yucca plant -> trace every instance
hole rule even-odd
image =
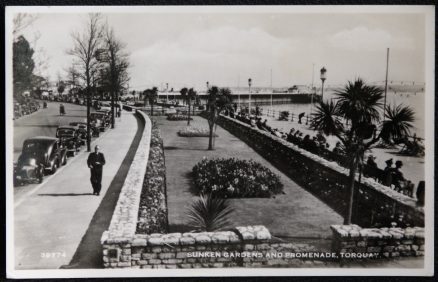
[[[205,231],[209,232],[221,230],[229,228],[231,225],[229,221],[229,215],[235,210],[229,205],[228,200],[214,197],[210,194],[200,194],[200,197],[191,204],[186,213],[189,218],[188,225],[194,229],[193,231],[199,232],[203,232]]]

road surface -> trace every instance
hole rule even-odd
[[[59,107],[60,103],[56,102],[48,102],[48,108],[44,109],[42,107],[36,112],[30,115],[24,116],[14,121],[13,126],[13,160],[16,162],[22,150],[23,143],[26,139],[37,136],[46,136],[55,137],[57,127],[61,125],[67,125],[71,122],[78,121],[86,122],[86,106],[64,103],[66,115],[62,116],[59,115]],[[26,184],[26,185],[14,187],[14,200],[17,201],[26,194],[37,186],[39,184]],[[81,150],[83,150],[87,147],[82,146]],[[73,158],[69,158],[68,162],[73,160]],[[45,182],[47,177],[45,177]]]

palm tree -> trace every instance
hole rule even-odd
[[[187,97],[188,89],[185,87],[181,89],[180,92],[183,102],[185,102]]]
[[[219,89],[217,86],[213,86],[208,90],[207,113],[207,118],[208,120],[210,133],[209,134],[209,143],[208,150],[214,150],[213,141],[213,130],[218,118],[222,111],[232,103],[232,98],[231,91],[227,88],[223,88]]]
[[[387,107],[384,112],[386,120],[382,120],[380,112],[382,106],[383,90],[377,87],[366,85],[359,77],[356,81],[347,83],[346,87],[334,93],[337,97],[335,102],[331,101],[326,103],[322,101],[318,105],[311,124],[312,129],[323,131],[327,135],[335,135],[345,147],[345,151],[348,159],[349,171],[347,201],[348,205],[344,219],[344,224],[351,224],[354,189],[356,171],[359,165],[363,160],[365,152],[370,149],[381,139],[388,141],[392,138],[398,138],[408,135],[414,119],[414,113],[412,109],[406,106]]]
[[[197,92],[192,88],[190,88],[187,93],[188,110],[188,120],[187,125],[190,125],[191,105],[191,101],[195,99],[197,95]]]
[[[153,111],[154,103],[156,102],[158,95],[158,91],[157,87],[153,87],[152,89],[146,89],[143,93],[145,100],[145,105],[147,100],[151,106],[151,116],[153,116]]]

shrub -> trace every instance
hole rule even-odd
[[[205,231],[209,232],[221,230],[225,229],[230,227],[229,216],[234,210],[230,207],[226,199],[223,199],[214,197],[210,194],[201,194],[199,199],[193,202],[191,206],[188,209],[186,213],[189,219],[188,224],[196,232],[201,232]]]
[[[270,171],[269,169],[252,160],[241,160],[233,158],[227,159],[212,159],[210,160],[204,159],[193,167],[193,173],[195,186],[199,193],[211,193],[215,196],[223,198],[269,197],[283,192],[283,185],[280,180],[279,176]]]
[[[204,128],[200,128],[189,126],[179,131],[178,130],[178,135],[182,137],[209,137],[209,129]],[[212,134],[216,137],[218,137],[218,135],[214,133]]]
[[[159,130],[155,122],[153,121],[149,155],[140,201],[138,217],[137,230],[138,233],[148,234],[153,233],[166,233],[168,229],[167,201],[166,196],[166,175],[164,153],[163,145]]]
[[[180,121],[184,120],[187,121],[188,119],[188,115],[178,114],[178,113],[176,114],[170,114],[167,116],[167,120],[176,121]],[[190,120],[193,120],[191,117]]]

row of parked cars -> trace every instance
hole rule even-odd
[[[23,144],[22,152],[14,166],[14,186],[21,185],[27,183],[41,183],[45,175],[50,174],[54,174],[59,168],[67,163],[69,157],[74,157],[80,151],[82,146],[86,144],[87,136],[87,122],[70,122],[69,125],[59,126],[54,137],[42,136],[33,137],[25,140]],[[98,137],[100,133],[106,130],[109,126],[111,118],[111,112],[106,110],[101,110],[90,113],[91,125],[90,129],[92,137]]]
[[[28,115],[39,110],[41,106],[39,102],[35,100],[31,99],[26,99],[26,100],[22,102],[14,101],[14,113],[13,118],[14,120],[26,115]]]

